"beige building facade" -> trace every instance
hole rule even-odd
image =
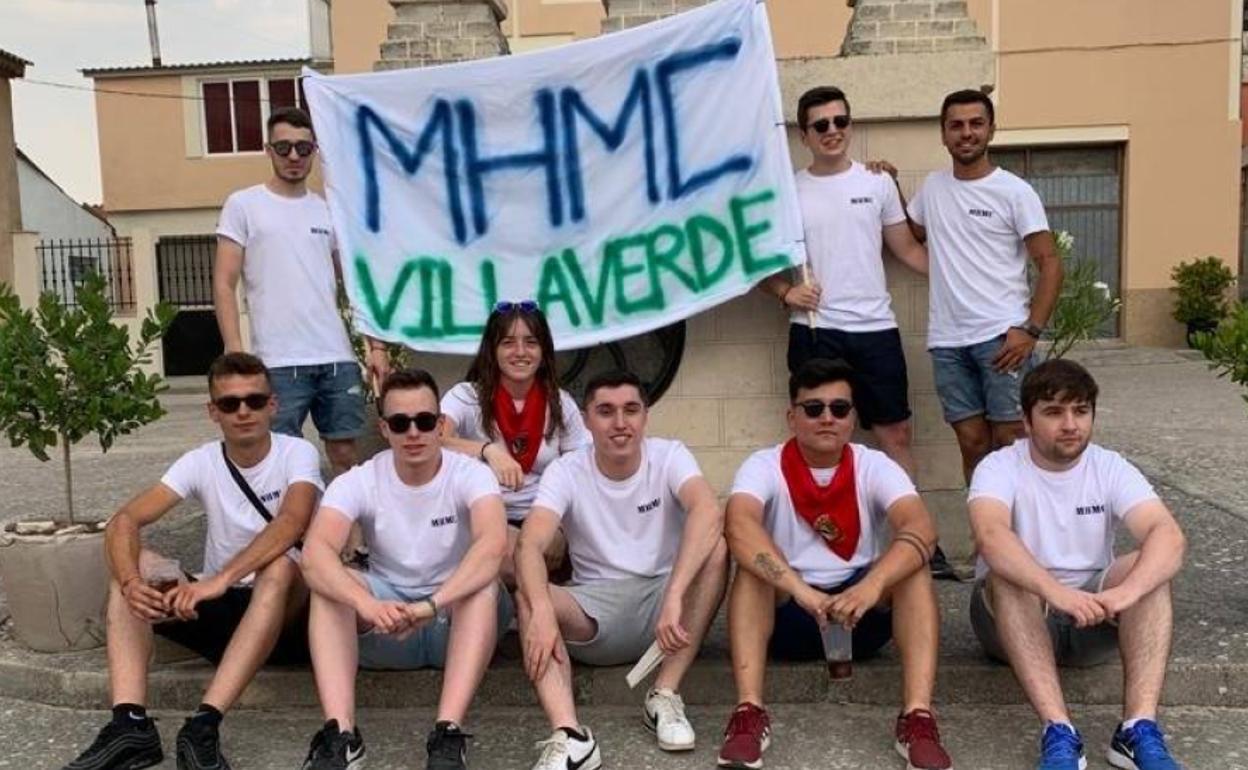
[[[768,1],[787,115],[792,122],[797,95],[813,85],[840,84],[854,105],[856,158],[886,158],[902,169],[902,190],[911,194],[926,173],[949,164],[939,140],[937,113],[944,93],[965,87],[990,89],[997,107],[996,155],[1001,163],[1029,179],[1046,201],[1055,227],[1076,232],[1078,252],[1098,261],[1104,279],[1121,293],[1125,307],[1116,334],[1129,343],[1178,345],[1183,331],[1170,318],[1169,271],[1178,261],[1212,254],[1237,267],[1239,250],[1240,100],[1243,13],[1241,0],[1177,3],[1161,0],[794,0]],[[331,4],[333,61],[316,64],[340,73],[409,66],[548,47],[627,27],[701,4],[699,0],[355,0]],[[97,95],[105,209],[121,234],[134,236],[136,258],[152,254],[163,237],[212,233],[221,202],[230,191],[263,180],[269,172],[263,154],[206,152],[202,101]],[[653,430],[682,438],[694,448],[711,481],[723,492],[747,453],[784,437],[786,318],[772,299],[753,293],[688,321],[684,349],[673,384],[653,411]],[[920,485],[941,516],[951,551],[965,553],[960,459],[950,431],[941,419],[924,342],[927,314],[927,282],[886,258],[890,287],[909,362]],[[100,89],[191,96],[212,82],[284,80],[298,71],[301,61],[92,72]],[[446,385],[462,374],[463,360],[423,357]],[[794,165],[807,160],[791,126]]]
[[[17,167],[17,154],[15,142],[11,80],[22,77],[29,62],[13,54],[0,50],[0,283],[13,284],[15,279],[14,246],[14,235],[22,230]]]

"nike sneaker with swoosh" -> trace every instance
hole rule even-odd
[[[358,727],[349,732],[340,730],[337,720],[329,720],[313,737],[308,755],[302,766],[302,770],[362,770],[364,763],[366,750]]]
[[[567,728],[557,728],[549,739],[536,743],[542,753],[532,770],[598,770],[603,766],[598,745],[589,727],[581,726],[582,734]]]

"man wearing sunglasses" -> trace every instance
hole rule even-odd
[[[1091,443],[1099,387],[1085,368],[1064,358],[1038,364],[1023,380],[1020,395],[1027,437],[989,455],[976,468],[969,492],[970,517],[980,556],[970,610],[971,625],[987,654],[1009,665],[1044,726],[1038,770],[1083,770],[1087,765],[1081,737],[1074,727],[1061,688],[1058,666],[1088,667],[1120,656],[1123,670],[1123,720],[1115,730],[1105,757],[1110,765],[1129,770],[1182,770],[1169,753],[1156,719],[1171,645],[1173,614],[1170,584],[1181,567],[1187,542],[1175,518],[1140,471],[1116,453]],[[1130,553],[1115,550],[1115,533],[1125,527],[1139,547]]]
[[[365,746],[355,720],[354,691],[357,666],[375,669],[443,668],[444,672],[436,723],[426,742],[428,770],[461,770],[466,767],[467,734],[460,728],[493,653],[500,629],[506,629],[512,609],[508,595],[500,586],[499,572],[507,547],[506,520],[498,484],[487,465],[442,447],[438,388],[431,375],[421,370],[398,370],[384,379],[379,397],[380,429],[390,448],[332,481],[308,534],[303,568],[312,593],[309,636],[318,691],[327,723],[314,737],[303,770],[338,770],[363,766]],[[358,522],[371,555],[367,573],[345,567],[339,557],[353,524]]]
[[[209,370],[209,417],[220,427],[222,438],[186,453],[169,468],[159,482],[123,505],[109,521],[105,541],[112,576],[108,606],[108,655],[114,717],[83,754],[66,766],[66,770],[104,770],[151,767],[162,762],[161,739],[146,709],[147,672],[154,632],[202,654],[218,666],[199,707],[177,734],[176,751],[178,770],[222,770],[228,767],[219,747],[220,721],[265,660],[278,663],[307,662],[306,589],[298,568],[296,546],[309,522],[322,487],[317,448],[304,440],[269,432],[276,409],[264,363],[247,353],[226,353],[214,361]],[[196,577],[155,574],[170,562],[141,546],[140,532],[188,497],[203,505],[207,526],[202,572]],[[269,515],[263,516],[235,478],[236,471]]]
[[[813,358],[790,377],[788,422],[792,437],[787,443],[754,453],[738,470],[727,506],[726,529],[728,545],[739,567],[730,593],[728,619],[738,705],[731,716],[718,760],[720,767],[754,770],[763,766],[762,754],[771,741],[771,726],[763,699],[766,658],[793,660],[824,659],[820,628],[832,623],[852,628],[853,658],[871,657],[895,637],[903,667],[903,709],[895,724],[895,745],[910,770],[947,770],[953,764],[942,746],[931,706],[937,664],[938,610],[928,563],[936,542],[934,523],[906,472],[885,454],[850,442],[855,426],[856,403],[852,369],[842,363]],[[891,545],[881,548],[881,536],[892,531]]]
[[[309,115],[297,107],[275,111],[267,121],[268,141],[265,149],[274,171],[268,181],[233,193],[224,204],[217,229],[218,241],[213,271],[214,308],[226,351],[244,350],[236,290],[241,277],[249,309],[251,350],[269,365],[279,405],[274,430],[299,437],[309,412],[324,443],[334,473],[340,473],[355,463],[355,440],[364,429],[364,392],[356,358],[337,308],[337,287],[340,270],[328,207],[322,197],[306,188],[317,150]],[[389,366],[384,344],[368,339],[367,363],[370,374],[378,382]]]
[[[647,406],[640,380],[628,371],[599,373],[586,384],[584,416],[593,444],[563,455],[545,468],[532,509],[524,523],[515,555],[519,588],[517,598],[526,669],[554,733],[544,742],[534,770],[596,770],[604,765],[594,733],[579,722],[574,702],[571,659],[592,665],[634,664],[656,640],[665,655],[643,704],[643,718],[663,751],[691,751],[696,740],[678,691],[722,599],[729,564],[722,536],[723,513],[693,455],[681,442],[645,436]],[[573,573],[571,586],[549,585],[544,554],[561,526],[566,537]],[[610,766],[629,766],[623,757]]]
[[[782,272],[767,279],[764,285],[792,311],[787,356],[790,374],[812,358],[843,359],[857,371],[858,396],[856,410],[861,426],[872,431],[880,448],[915,478],[906,360],[887,285],[883,254],[884,246],[908,268],[926,275],[928,258],[925,247],[914,238],[896,182],[887,174],[877,172],[849,156],[854,131],[849,102],[842,90],[828,85],[809,89],[799,100],[797,118],[803,145],[812,153],[811,165],[795,174],[811,278],[808,284]],[[931,566],[934,576],[951,579],[958,577],[938,547]]]

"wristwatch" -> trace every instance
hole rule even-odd
[[[1029,321],[1023,324],[1016,325],[1010,328],[1020,329],[1025,332],[1035,339],[1039,340],[1043,333],[1043,327]]]

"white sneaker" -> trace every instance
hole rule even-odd
[[[582,725],[581,729],[585,736],[584,740],[577,739],[561,729],[556,729],[550,738],[535,744],[542,752],[532,770],[598,770],[602,766],[599,747],[590,729]]]
[[[659,747],[667,751],[688,751],[695,749],[695,733],[685,714],[683,701],[680,695],[668,689],[652,689],[647,695],[643,708],[645,724],[656,735]]]

